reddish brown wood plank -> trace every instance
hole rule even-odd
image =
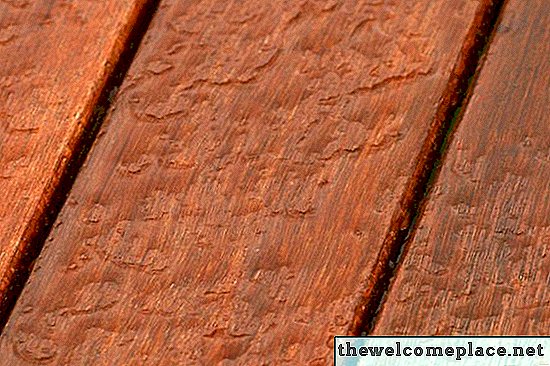
[[[0,0],[0,190],[3,196],[0,207],[0,319],[4,315],[11,295],[9,293],[23,257],[28,253],[33,238],[39,230],[53,195],[70,158],[75,152],[109,74],[123,49],[126,40],[144,4],[145,0],[119,1],[112,0],[92,1],[50,1]]]
[[[550,256],[550,116],[550,3],[545,0],[530,1],[510,0],[507,6],[469,106],[455,136],[440,176],[421,222],[391,289],[375,330],[376,334],[522,334],[545,335],[550,327]]]
[[[479,3],[468,1],[373,2],[369,1],[281,2],[247,1],[172,1],[164,1],[148,35],[149,44],[140,51],[119,96],[118,103],[77,182],[0,342],[2,357],[10,363],[45,361],[70,364],[214,364],[233,361],[238,364],[330,364],[333,335],[347,332],[391,218],[409,177],[474,16]]]

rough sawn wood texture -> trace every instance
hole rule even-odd
[[[0,191],[2,195],[0,207],[0,312],[3,316],[9,300],[7,295],[23,257],[29,249],[29,242],[39,229],[40,223],[50,203],[55,189],[71,155],[81,153],[75,149],[89,120],[106,79],[123,48],[124,43],[144,2],[140,0],[124,1],[109,0],[95,1],[52,1],[2,0],[0,4]]]
[[[389,224],[421,147],[479,3],[472,1],[237,1],[166,1],[162,3],[120,93],[115,109],[103,127],[1,339],[1,364],[31,363],[116,365],[135,364],[326,364],[332,362],[332,336],[346,333]]]
[[[550,69],[550,4],[547,0],[529,1],[509,0],[468,108],[454,138],[438,181],[420,224],[389,294],[375,330],[375,334],[470,334],[547,335],[550,328]]]

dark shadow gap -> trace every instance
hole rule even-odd
[[[356,309],[353,321],[348,333],[352,335],[362,336],[371,334],[376,324],[377,318],[383,306],[392,282],[406,253],[408,245],[414,234],[428,197],[441,169],[447,149],[452,139],[454,131],[461,120],[475,87],[476,82],[485,60],[485,55],[500,21],[500,16],[506,0],[486,0],[479,6],[472,25],[469,30],[438,107],[426,139],[417,158],[414,172],[408,182],[397,209],[393,214],[391,222],[375,265],[366,284],[367,289]]]
[[[146,0],[137,16],[134,24],[126,39],[119,57],[112,70],[107,76],[93,109],[90,118],[86,121],[82,132],[75,144],[65,168],[60,172],[57,184],[50,189],[51,194],[43,199],[47,201],[44,209],[27,227],[22,239],[25,243],[21,249],[21,254],[17,259],[12,273],[5,276],[9,286],[0,303],[0,335],[4,329],[19,297],[32,271],[35,261],[38,257],[47,239],[59,213],[64,205],[79,172],[84,163],[118,91],[134,59],[140,45],[158,8],[160,0]]]

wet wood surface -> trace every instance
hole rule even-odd
[[[59,181],[60,176],[76,147],[90,118],[106,79],[121,52],[125,40],[134,25],[138,12],[145,1],[46,1],[4,0],[0,3],[0,191],[2,195],[0,206],[0,314],[7,306],[7,299],[20,263],[29,250],[29,243],[38,230]]]
[[[119,95],[112,115],[107,119],[6,328],[0,342],[1,361],[7,364],[35,363],[70,364],[258,364],[324,364],[332,362],[332,336],[347,332],[388,226],[421,147],[477,9],[478,2],[421,0],[413,2],[333,1],[318,2],[202,1],[163,1]]]
[[[470,334],[547,335],[550,323],[550,108],[550,2],[543,0],[528,2],[510,0],[505,8],[503,16],[469,106],[455,135],[440,176],[420,224],[389,294],[375,330],[376,334]]]

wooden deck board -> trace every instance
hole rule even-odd
[[[550,258],[548,254],[550,247],[550,56],[550,2],[543,0],[528,2],[509,0],[469,106],[457,131],[432,197],[392,287],[375,329],[375,334],[471,334],[546,335],[550,326]]]
[[[31,249],[30,242],[40,227],[62,174],[75,151],[86,127],[106,80],[123,48],[124,43],[135,22],[144,0],[121,1],[91,1],[64,2],[60,1],[0,1],[0,191],[2,195],[0,208],[0,319],[9,307],[11,290],[21,262]]]
[[[228,1],[180,2],[169,0],[163,2],[114,107],[79,177],[0,341],[1,364],[49,362],[59,364],[218,364],[325,364],[331,361],[332,336],[347,332],[392,216],[398,205],[466,36],[472,24],[478,3],[470,1],[424,1],[373,4],[369,1],[292,2]]]

